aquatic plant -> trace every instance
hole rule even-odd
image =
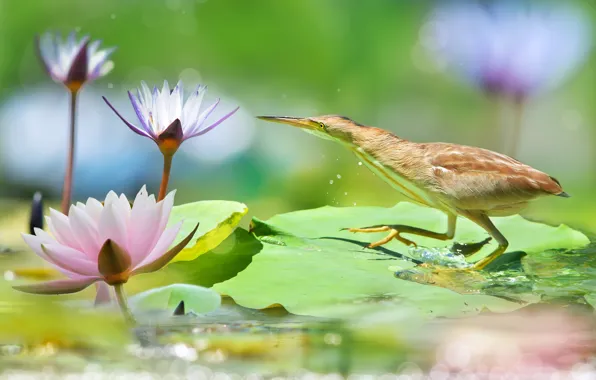
[[[184,103],[183,98],[183,85],[180,81],[172,91],[165,80],[161,92],[155,86],[152,93],[145,81],[141,83],[141,88],[137,90],[137,95],[127,92],[141,126],[136,126],[125,119],[105,97],[102,97],[107,104],[133,132],[151,139],[156,143],[164,157],[164,167],[158,200],[164,199],[167,189],[173,156],[184,141],[190,138],[202,135],[210,131],[232,115],[240,108],[238,107],[207,126],[205,122],[219,104],[219,99],[205,110],[200,112],[202,101],[207,89],[206,86],[199,85]]]
[[[171,227],[166,227],[174,202],[174,192],[169,193],[164,200],[158,202],[142,187],[131,206],[125,195],[118,196],[113,191],[108,194],[103,204],[95,199],[89,198],[85,204],[79,203],[71,206],[69,217],[51,208],[47,223],[52,235],[35,227],[35,235],[23,234],[23,239],[35,253],[65,275],[68,279],[13,287],[24,292],[38,294],[62,294],[78,292],[99,281],[114,287],[117,299],[124,313],[131,318],[122,286],[132,276],[159,270],[172,260],[190,241],[198,228],[198,223],[188,236],[172,248],[167,249],[174,241],[182,225],[181,221]]]
[[[99,50],[101,41],[97,40],[90,43],[90,38],[86,36],[78,40],[74,31],[64,40],[57,34],[48,32],[36,38],[38,54],[47,73],[55,82],[63,84],[70,94],[70,133],[67,166],[64,181],[61,207],[63,214],[68,214],[72,190],[74,163],[74,155],[76,139],[76,122],[77,96],[83,85],[109,73],[113,69],[114,63],[108,59],[115,48]]]

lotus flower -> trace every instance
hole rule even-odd
[[[104,96],[103,98],[106,103],[127,126],[134,132],[142,136],[152,139],[158,146],[164,158],[164,166],[158,200],[162,200],[167,190],[173,156],[183,141],[187,139],[205,134],[220,124],[237,111],[238,107],[209,125],[207,120],[219,103],[219,99],[201,113],[200,109],[207,87],[199,85],[184,103],[183,98],[183,87],[180,81],[172,91],[167,81],[164,82],[161,92],[155,86],[152,93],[145,82],[141,82],[141,88],[137,90],[137,95],[127,92],[141,126],[136,126],[125,119]]]
[[[207,120],[219,103],[220,99],[200,113],[202,101],[207,89],[206,86],[199,85],[184,103],[183,98],[183,86],[180,81],[172,91],[165,80],[161,92],[155,86],[152,92],[145,82],[141,82],[141,88],[137,90],[137,95],[127,92],[139,121],[140,125],[136,126],[125,119],[111,104],[104,96],[104,100],[107,104],[126,125],[134,132],[142,136],[147,137],[155,141],[163,154],[173,155],[183,141],[193,137],[205,134],[220,124],[237,111],[238,107],[209,125]]]
[[[590,23],[581,11],[566,3],[522,5],[515,1],[482,2],[461,1],[441,4],[431,16],[423,30],[430,33],[422,33],[425,44],[437,57],[440,62],[460,73],[464,78],[488,92],[517,97],[524,97],[556,86],[572,73],[585,59],[590,49]]]
[[[188,243],[196,231],[196,227],[186,238],[169,250],[181,227],[182,222],[168,228],[166,226],[174,201],[174,190],[162,202],[156,202],[153,195],[149,196],[144,186],[137,195],[132,206],[124,195],[118,197],[113,191],[108,194],[103,204],[90,197],[85,204],[81,203],[71,206],[69,216],[51,209],[47,222],[51,235],[38,228],[35,229],[35,235],[23,234],[23,238],[33,251],[65,275],[68,279],[14,287],[18,290],[29,293],[42,294],[61,294],[77,292],[84,289],[95,282],[102,281],[117,288],[128,280],[130,276],[155,271],[163,267],[179,253]]]
[[[39,55],[48,73],[55,82],[62,83],[71,91],[78,91],[83,84],[105,75],[111,71],[114,65],[113,62],[108,60],[115,48],[111,48],[103,50],[98,50],[101,42],[98,40],[91,42],[87,35],[78,41],[74,32],[73,32],[63,41],[60,35],[48,32],[37,38],[37,47]]]

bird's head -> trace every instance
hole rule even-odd
[[[363,126],[344,116],[332,115],[324,115],[326,116],[308,117],[304,118],[279,116],[258,116],[259,119],[274,122],[286,124],[300,128],[307,132],[315,135],[321,138],[347,144],[353,144],[353,140],[355,135]]]

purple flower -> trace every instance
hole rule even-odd
[[[39,55],[46,70],[53,80],[63,84],[72,91],[77,91],[85,82],[89,82],[107,74],[111,71],[114,65],[113,62],[108,60],[115,48],[99,50],[100,40],[90,42],[89,36],[85,36],[78,41],[74,32],[70,33],[64,41],[59,34],[54,34],[49,32],[37,37],[37,47]]]
[[[433,12],[422,32],[423,42],[442,64],[460,73],[464,78],[488,92],[517,97],[524,97],[556,86],[572,73],[584,60],[591,47],[589,21],[580,11],[565,3],[524,5],[511,1],[500,1],[482,4],[470,1],[459,1],[441,5]]]
[[[183,90],[182,85],[180,81],[172,91],[165,80],[161,92],[155,86],[152,92],[145,82],[141,82],[141,88],[137,90],[137,95],[128,92],[133,107],[139,120],[140,126],[134,125],[125,119],[109,102],[105,97],[103,99],[108,105],[132,131],[155,141],[164,155],[170,155],[174,154],[182,142],[187,139],[205,134],[217,126],[237,111],[238,107],[212,123],[207,123],[207,120],[219,103],[220,99],[200,113],[202,101],[207,89],[206,86],[199,85],[184,103],[183,98]]]

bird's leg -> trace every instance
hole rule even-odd
[[[469,284],[476,283],[487,280],[480,271],[504,252],[508,248],[508,243],[506,239],[494,225],[486,214],[478,212],[466,212],[461,214],[466,217],[484,229],[498,242],[498,246],[490,255],[471,266],[472,267],[462,268],[435,267],[422,264],[410,269],[402,270],[395,273],[397,278],[424,284],[431,284],[447,288],[459,292],[466,292],[470,288]]]
[[[341,230],[347,230],[351,232],[362,232],[366,233],[389,232],[389,234],[384,238],[376,242],[369,244],[368,248],[374,248],[385,244],[395,238],[406,245],[413,246],[417,246],[416,243],[401,236],[402,233],[406,233],[415,235],[422,236],[444,241],[452,239],[454,237],[457,218],[456,214],[448,214],[448,228],[446,233],[439,233],[426,230],[421,228],[404,225],[379,225],[361,228],[345,228]]]
[[[493,261],[503,253],[505,252],[509,244],[507,240],[495,226],[487,215],[483,213],[467,213],[466,217],[477,224],[488,232],[497,242],[498,246],[493,252],[483,259],[475,263],[472,269],[479,270],[484,269],[487,265]]]

